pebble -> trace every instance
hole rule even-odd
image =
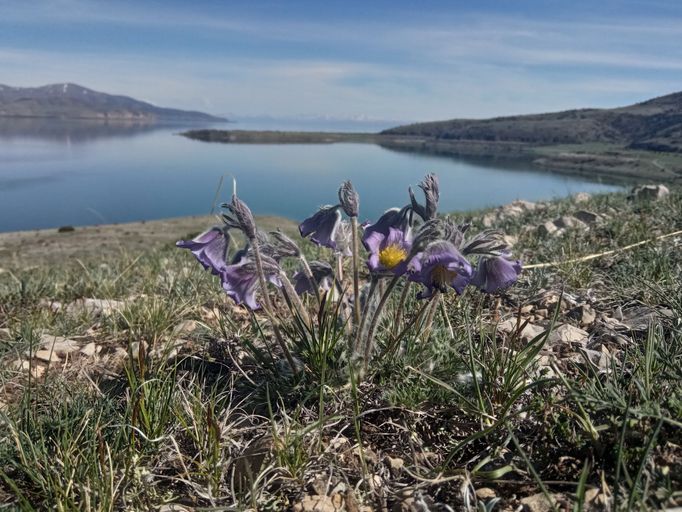
[[[577,320],[583,326],[588,326],[592,324],[596,319],[596,313],[592,307],[588,305],[582,305],[576,307],[569,311],[568,316]]]
[[[321,495],[310,495],[304,496],[302,500],[293,506],[293,510],[297,512],[335,512],[343,509],[343,498],[338,494],[332,497]]]
[[[195,320],[186,320],[178,324],[175,328],[175,333],[178,335],[188,335],[196,331],[199,327],[199,323]]]
[[[587,228],[586,224],[581,221],[574,216],[564,215],[554,220],[553,223],[557,228],[562,228],[566,229],[573,228]]]
[[[108,316],[123,309],[126,302],[110,299],[83,298],[69,304],[66,309],[69,314],[77,314],[87,312],[96,316],[101,315]]]
[[[553,222],[547,221],[537,227],[537,231],[539,235],[544,237],[549,236],[556,236],[559,229]]]
[[[62,337],[49,334],[42,334],[40,341],[41,347],[46,350],[52,351],[59,356],[64,356],[70,353],[77,351],[80,347],[79,343],[73,340]]]
[[[50,350],[39,350],[35,352],[34,357],[39,360],[47,362],[58,362],[62,360],[54,351]]]
[[[179,504],[166,504],[161,506],[158,510],[158,512],[189,512],[193,509],[191,509]]]
[[[579,343],[586,346],[589,336],[589,335],[586,331],[568,324],[563,324],[553,329],[549,336],[549,343],[553,344],[558,343]]]
[[[586,210],[579,210],[574,214],[575,218],[584,223],[590,225],[595,223],[599,221],[601,217],[597,214]]]
[[[547,512],[553,509],[552,505],[549,503],[543,493],[539,493],[537,494],[525,497],[520,500],[522,505],[524,506],[524,511],[533,512]]]
[[[544,332],[546,330],[541,326],[527,323],[520,333],[521,340],[528,342]],[[509,319],[498,324],[498,329],[502,332],[510,334],[516,330],[518,325],[516,319]]]
[[[633,188],[631,195],[633,197],[637,200],[659,200],[667,197],[670,193],[669,188],[662,184],[654,185],[649,185],[643,185]]]
[[[80,353],[81,353],[87,357],[90,357],[94,355],[100,351],[102,347],[98,346],[95,342],[90,342],[81,348]]]
[[[488,500],[496,497],[496,493],[493,489],[486,487],[481,487],[483,488],[476,489],[475,493],[477,498],[483,500]]]
[[[590,200],[592,196],[588,193],[584,192],[580,192],[576,194],[572,198],[575,203],[581,203],[586,202]]]
[[[401,458],[397,457],[393,457],[387,456],[386,461],[388,465],[392,472],[399,472],[404,466],[404,460]]]

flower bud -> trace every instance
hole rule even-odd
[[[252,212],[246,204],[235,195],[233,195],[231,203],[222,205],[228,210],[229,215],[223,215],[224,220],[228,226],[240,229],[249,240],[255,240],[257,232],[254,218]]]
[[[345,181],[339,189],[338,193],[340,204],[345,213],[350,217],[357,217],[359,213],[359,196],[350,181]]]
[[[423,190],[425,197],[425,211],[426,219],[432,219],[436,217],[437,213],[439,198],[439,182],[438,177],[434,174],[428,174],[418,186]]]
[[[275,249],[275,252],[278,258],[289,257],[299,257],[301,254],[299,247],[294,241],[279,230],[270,232],[270,234],[274,241],[273,245]]]

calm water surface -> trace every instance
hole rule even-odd
[[[581,191],[595,192],[615,190],[619,187],[574,177],[534,171],[527,165],[505,165],[496,161],[461,159],[396,152],[372,145],[358,144],[311,145],[235,145],[203,143],[175,135],[187,127],[150,127],[47,121],[6,121],[0,121],[0,231],[133,221],[209,213],[221,177],[227,178],[221,196],[222,201],[229,199],[232,175],[237,179],[239,193],[256,214],[271,214],[301,219],[313,212],[318,205],[336,203],[336,191],[342,180],[351,179],[361,195],[361,219],[372,219],[391,206],[401,206],[407,202],[407,185],[416,185],[426,172],[437,172],[441,183],[441,211],[466,210],[507,203],[518,198],[538,200],[569,195]],[[306,129],[306,125],[296,124],[261,126],[221,125],[225,128]],[[333,130],[375,131],[384,127],[362,124],[328,126]],[[318,130],[324,127],[307,125],[307,129]]]

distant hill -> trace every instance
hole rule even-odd
[[[0,84],[0,117],[29,117],[69,119],[86,119],[119,120],[142,122],[169,121],[226,121],[226,119],[200,112],[158,107],[129,97],[98,92],[72,83],[63,83],[36,87],[12,87]]]
[[[644,149],[671,152],[682,152],[682,91],[625,107],[610,109],[583,109],[534,115],[522,115],[479,120],[461,119],[405,125],[383,131],[383,135],[404,135],[424,137],[441,140],[464,141],[515,142],[536,145],[575,144],[599,142],[620,144],[633,149]]]

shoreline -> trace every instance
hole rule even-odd
[[[3,270],[58,263],[68,259],[73,261],[99,259],[103,260],[126,253],[135,255],[151,249],[173,244],[177,241],[186,237],[195,235],[218,223],[215,216],[207,215],[199,215],[135,222],[74,227],[66,231],[62,228],[57,228],[4,232],[0,233],[0,274]],[[264,230],[272,230],[279,227],[288,232],[296,229],[296,223],[283,217],[269,216],[256,216],[257,221]]]
[[[425,137],[374,133],[230,130],[204,129],[184,131],[178,134],[191,139],[209,143],[244,144],[322,144],[353,143],[374,144],[389,150],[461,158],[469,157],[498,159],[518,163],[526,163],[536,170],[597,179],[605,178],[632,184],[639,181],[650,180],[672,183],[682,181],[682,154],[629,149],[613,144],[539,145],[522,142],[483,141],[475,140],[450,140]]]

